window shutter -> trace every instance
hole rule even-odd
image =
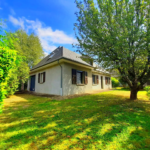
[[[45,72],[43,72],[43,84],[45,81]]]
[[[38,83],[40,83],[40,72],[38,75]]]
[[[76,84],[76,70],[74,69],[72,69],[72,84]]]
[[[99,76],[97,74],[96,78],[97,76],[97,84],[99,84]]]
[[[89,73],[85,72],[85,83],[87,86],[88,82],[88,74]]]

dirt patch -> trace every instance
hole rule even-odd
[[[110,91],[111,90],[101,90],[99,91],[93,91],[89,93],[77,94],[65,96],[57,96],[51,97],[51,99],[58,100],[70,99],[79,97],[84,96],[90,95],[94,94],[99,93]]]
[[[57,96],[51,97],[51,99],[58,100],[70,99],[79,97],[84,96],[91,95],[87,93],[88,94],[83,93],[85,94],[78,94],[65,96]]]
[[[27,108],[31,105],[24,105],[23,108]]]
[[[54,95],[46,94],[42,94],[29,91],[23,91],[14,93],[17,94],[29,94],[38,96],[42,97],[46,97],[51,99],[54,100],[59,100],[70,99],[79,97],[84,96],[90,95],[93,94],[105,92],[109,91],[111,90],[100,90],[96,91],[93,91],[88,93],[78,94],[71,95],[65,96]]]

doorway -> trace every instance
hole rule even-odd
[[[30,91],[35,91],[35,75],[33,75],[32,77],[31,75],[30,87]]]

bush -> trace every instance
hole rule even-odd
[[[146,86],[145,88],[144,86],[144,90],[146,90],[147,94],[147,95],[149,98],[150,101],[150,86]]]
[[[3,99],[4,99],[7,93],[6,86],[7,88],[8,81],[10,77],[10,73],[12,68],[15,66],[19,65],[20,60],[16,58],[19,58],[16,52],[17,51],[10,50],[6,47],[7,48],[3,47],[2,48],[3,44],[0,40],[0,59],[1,57],[0,62],[0,114],[2,111],[3,103]]]
[[[129,88],[128,84],[121,78],[119,78],[119,81],[121,85],[125,88]]]
[[[111,77],[112,85],[112,87],[118,87],[119,85],[120,84],[118,79]]]

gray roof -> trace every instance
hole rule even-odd
[[[43,59],[36,65],[30,70],[33,70],[40,67],[53,62],[62,58],[77,62],[82,64],[87,65],[92,67],[90,64],[84,61],[80,58],[81,56],[81,55],[69,50],[64,47],[59,47],[56,49]]]

